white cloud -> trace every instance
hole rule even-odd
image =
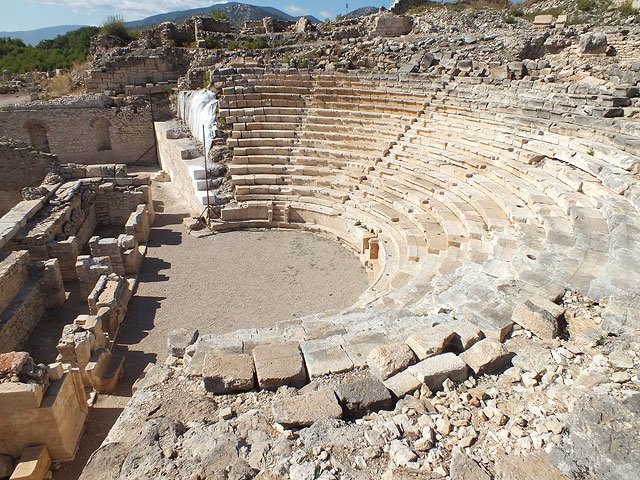
[[[203,7],[226,2],[207,0],[29,0],[33,3],[37,3],[71,8],[75,12],[90,15],[96,14],[111,15],[121,15],[127,20],[137,20],[144,17],[168,12],[172,11]]]
[[[291,15],[295,16],[299,16],[307,14],[307,10],[299,6],[295,5],[289,5],[285,7],[284,6],[284,10]]]
[[[329,11],[324,10],[319,12],[318,11],[319,18],[324,20],[325,19],[333,19],[335,15],[333,13]]]

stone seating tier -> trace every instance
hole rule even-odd
[[[243,70],[243,74],[211,77],[222,93],[220,116],[232,130],[228,144],[235,153],[229,168],[239,204],[217,228],[256,226],[319,229],[351,245],[370,267],[375,262],[376,280],[359,304],[397,305],[433,311],[443,308],[501,331],[522,296],[495,295],[497,287],[507,282],[516,282],[526,294],[572,289],[603,303],[625,291],[638,289],[633,282],[640,268],[632,253],[637,246],[640,199],[636,179],[640,158],[638,123],[624,118],[608,118],[614,109],[625,108],[629,100],[624,91],[604,92],[592,87],[472,78],[450,82],[422,75],[371,74],[366,72],[317,74]],[[380,249],[361,248],[360,237],[351,233],[354,225],[374,236]]]

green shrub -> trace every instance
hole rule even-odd
[[[582,11],[589,11],[593,10],[596,6],[596,1],[594,0],[577,0],[576,6],[577,10]]]
[[[503,16],[503,21],[507,24],[514,24],[517,22],[516,18],[512,15],[508,13]]]
[[[522,17],[525,15],[524,11],[521,7],[513,5],[509,10],[509,14],[513,16],[514,17]]]
[[[102,34],[118,37],[126,41],[130,40],[131,37],[127,29],[126,29],[123,17],[118,15],[114,15],[108,17],[102,25],[100,30]]]
[[[640,13],[640,10],[634,8],[631,0],[626,0],[625,2],[621,4],[618,8],[619,13],[625,16],[629,16],[636,15]]]
[[[216,35],[208,35],[205,40],[205,44],[207,49],[221,49],[225,46],[221,43]]]
[[[18,74],[33,71],[48,71],[56,69],[69,69],[75,64],[85,61],[89,53],[91,38],[100,30],[95,27],[83,27],[50,40],[45,40],[34,46],[27,46],[22,40],[5,38],[0,38],[0,70],[6,69]]]
[[[220,10],[215,10],[211,13],[211,17],[215,20],[222,21],[230,21],[229,16],[224,12]]]
[[[243,40],[231,40],[227,45],[227,50],[237,50],[239,49],[252,50],[268,48],[269,44],[267,38],[262,36],[258,37],[253,37]]]

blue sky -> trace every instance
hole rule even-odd
[[[19,31],[66,24],[79,24],[100,25],[109,15],[121,15],[127,20],[136,20],[155,14],[178,10],[209,6],[216,3],[227,3],[214,0],[0,0],[0,31]],[[321,19],[332,18],[337,14],[345,12],[346,0],[258,0],[244,2],[250,4],[275,7],[293,15],[313,15]],[[349,10],[365,6],[389,6],[393,0],[348,0]]]

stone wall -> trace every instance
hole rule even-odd
[[[31,148],[17,142],[7,142],[1,141],[0,146],[0,214],[1,217],[22,200],[20,191],[26,187],[35,187],[39,185],[47,174],[49,168],[57,161],[55,156],[35,151]]]
[[[108,163],[122,163],[132,165],[153,165],[156,161],[155,145],[153,130],[153,115],[151,102],[141,97],[135,97],[123,101],[100,95],[89,95],[46,102],[41,101],[0,108],[0,136],[21,140],[41,151],[57,154],[61,163],[99,164]]]
[[[120,50],[124,53],[120,55],[115,54],[111,57],[97,59],[92,69],[87,72],[87,78],[85,82],[85,87],[88,92],[99,93],[110,91],[117,93],[124,93],[125,87],[130,85],[143,86],[150,84],[175,82],[188,70],[189,66],[191,51],[185,48],[164,47],[153,50],[134,50],[130,48]]]
[[[66,373],[60,378],[53,381],[46,390],[40,384],[9,382],[0,384],[0,454],[18,458],[25,448],[34,445],[46,445],[53,461],[69,461],[74,458],[87,414],[88,408],[80,380],[75,378],[75,373]]]

